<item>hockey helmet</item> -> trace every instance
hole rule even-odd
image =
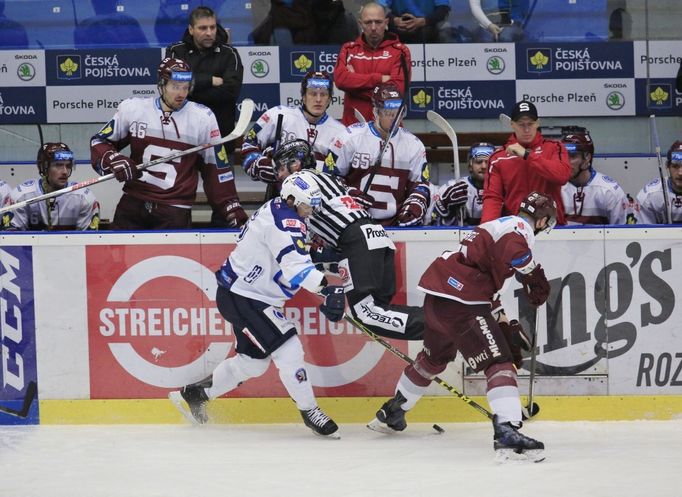
[[[272,158],[274,166],[275,172],[279,171],[284,167],[291,173],[291,167],[295,162],[299,161],[302,169],[306,169],[315,168],[316,162],[311,147],[307,141],[300,139],[295,139],[290,141],[286,142],[279,146]]]
[[[73,170],[74,164],[74,154],[67,145],[61,142],[49,142],[42,145],[39,150],[37,156],[37,165],[40,175],[44,177],[47,177],[49,167],[51,163],[58,161],[69,161],[71,165],[71,170]]]
[[[556,202],[546,194],[534,191],[529,194],[520,204],[519,211],[527,213],[533,220],[539,220],[547,217],[548,219],[546,226],[542,231],[549,233],[554,227],[557,221],[557,209]]]
[[[676,163],[682,163],[682,141],[677,140],[671,146],[667,153],[667,164]]]
[[[375,87],[372,93],[371,100],[373,108],[379,110],[383,109],[392,110],[396,110],[400,108],[402,104],[402,95],[397,85],[393,83],[382,83]]]
[[[484,157],[489,158],[494,152],[495,146],[487,142],[479,142],[475,143],[470,147],[468,156],[469,160],[480,157]]]
[[[594,144],[589,132],[586,128],[575,126],[562,128],[562,141],[570,155],[579,152],[588,153],[593,156],[594,154]]]
[[[192,74],[190,66],[184,60],[173,58],[164,58],[160,64],[157,71],[158,81],[158,85],[161,86],[165,85],[169,80],[192,83]]]
[[[320,206],[322,198],[321,191],[312,171],[303,170],[292,174],[283,181],[280,194],[281,198],[286,201],[293,196],[293,206],[297,207],[301,204],[305,204],[315,209]]]
[[[301,96],[304,96],[308,88],[322,88],[328,90],[330,98],[333,97],[333,88],[334,88],[332,76],[325,71],[309,71],[303,78],[301,82]]]

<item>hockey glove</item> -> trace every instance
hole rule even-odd
[[[245,224],[248,219],[247,215],[240,204],[238,200],[231,200],[225,207],[225,218],[228,224],[232,228],[239,228]]]
[[[247,171],[252,179],[268,183],[273,183],[277,182],[277,177],[271,157],[273,151],[273,147],[268,147],[263,152],[251,165]]]
[[[364,192],[357,188],[351,187],[348,189],[348,193],[359,206],[368,211],[373,205],[375,200],[373,196]]]
[[[534,306],[538,307],[545,303],[549,296],[550,292],[550,287],[543,270],[540,264],[537,264],[535,268],[529,273],[520,277],[521,281],[524,287],[524,290],[530,303]]]
[[[457,210],[467,202],[468,188],[466,181],[461,180],[446,188],[438,200],[435,202],[434,209],[437,214],[443,218],[452,218],[457,214]]]
[[[314,234],[309,246],[309,250],[312,261],[316,264],[323,263],[338,263],[342,258],[341,252],[332,247],[326,246],[322,238]]]
[[[521,369],[523,365],[523,358],[521,350],[530,351],[531,345],[530,337],[526,335],[525,331],[517,319],[509,322],[500,322],[499,325],[510,348],[514,364],[517,369]]]
[[[325,299],[324,303],[319,306],[320,310],[329,321],[335,322],[339,321],[343,318],[345,309],[345,298],[343,286],[335,286],[331,285],[325,287],[320,290],[320,293]]]
[[[101,160],[102,174],[108,174],[113,173],[116,179],[120,182],[124,182],[140,178],[142,175],[142,170],[138,169],[135,163],[130,158],[115,151],[111,150],[105,152]]]
[[[397,219],[398,223],[398,226],[403,227],[422,225],[428,207],[429,199],[422,191],[415,189],[407,198],[403,204]]]

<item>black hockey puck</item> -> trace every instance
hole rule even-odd
[[[441,434],[445,432],[445,430],[437,424],[433,424],[433,429],[439,434]]]

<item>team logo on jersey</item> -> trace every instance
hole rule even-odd
[[[113,133],[115,125],[115,120],[113,119],[107,123],[98,133],[98,135],[105,138],[108,137]]]
[[[295,373],[296,380],[300,383],[307,381],[307,373],[305,369],[303,368],[299,368]]]
[[[453,277],[448,277],[447,284],[459,291],[462,291],[464,285],[459,281]]]
[[[67,55],[57,55],[57,79],[70,80],[81,79],[82,76],[81,71],[82,64],[80,55],[71,54]]]
[[[547,73],[552,71],[552,53],[550,48],[531,48],[527,50],[527,69],[529,73]]]
[[[652,85],[649,85],[647,93],[648,95],[648,108],[661,109],[667,109],[672,108],[672,85],[668,84],[656,84]]]

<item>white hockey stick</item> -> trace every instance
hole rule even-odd
[[[354,115],[356,119],[359,123],[366,123],[366,120],[360,111],[356,108],[354,108],[353,111],[354,111]]]
[[[508,128],[509,127],[511,122],[511,118],[507,115],[503,113],[502,112],[499,116],[499,120],[500,124],[506,128]]]
[[[664,201],[664,216],[665,224],[670,224],[671,220],[671,213],[670,211],[671,207],[668,192],[668,184],[667,177],[662,166],[662,162],[661,151],[655,118],[655,114],[650,115],[650,128],[655,144],[655,151],[657,156],[659,175],[661,182]]]
[[[210,147],[220,145],[234,140],[240,137],[244,134],[253,114],[254,104],[252,100],[247,98],[243,100],[241,113],[233,131],[228,135],[216,141],[195,146],[191,148],[173,153],[167,156],[143,163],[137,166],[138,169],[143,170],[155,165],[166,162],[194,153],[199,152]],[[17,209],[45,200],[109,180],[116,176],[112,173],[83,181],[59,190],[54,191],[0,208],[0,214]]]
[[[432,123],[443,131],[447,135],[451,142],[453,150],[454,168],[454,176],[455,180],[460,180],[460,170],[459,155],[457,134],[447,120],[434,111],[430,110],[427,113],[427,119]]]

